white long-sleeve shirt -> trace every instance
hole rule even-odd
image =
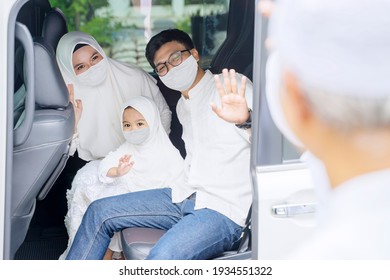
[[[252,201],[252,190],[250,176],[250,147],[249,134],[244,130],[238,128],[233,124],[220,119],[211,109],[210,101],[220,106],[220,98],[216,89],[213,75],[210,71],[206,71],[205,75],[194,88],[189,91],[189,99],[181,98],[177,105],[177,112],[179,120],[183,127],[183,137],[187,154],[185,161],[185,170],[189,185],[197,192],[195,209],[209,208],[220,212],[241,226],[245,225],[245,219]],[[246,96],[249,107],[252,107],[252,85],[249,80],[247,83]],[[242,75],[237,74],[239,82]]]

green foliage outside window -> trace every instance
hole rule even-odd
[[[68,22],[68,27],[69,31],[79,30],[90,34],[104,47],[110,46],[112,43],[112,39],[111,34],[115,31],[119,30],[121,26],[120,24],[114,24],[113,17],[108,14],[104,16],[97,16],[95,13],[97,9],[110,6],[107,0],[96,0],[92,1],[88,0],[50,0],[51,6],[61,9],[66,15]]]
[[[184,1],[185,5],[196,4],[213,4],[217,2],[219,0],[186,0]],[[172,4],[172,0],[152,0],[153,5],[170,5]]]

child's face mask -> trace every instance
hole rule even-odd
[[[128,142],[135,145],[139,145],[145,142],[148,138],[150,134],[150,130],[148,126],[147,128],[144,128],[131,131],[123,131],[123,134],[127,142]]]

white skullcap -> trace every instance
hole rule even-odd
[[[390,96],[390,0],[278,0],[270,21],[270,34],[275,43],[281,59],[283,66],[293,72],[298,78],[304,87],[336,94],[351,95],[362,97],[383,97]]]

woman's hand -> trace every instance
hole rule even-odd
[[[70,102],[71,102],[74,108],[75,116],[75,133],[77,130],[77,126],[82,114],[83,107],[82,105],[82,101],[79,99],[74,100],[74,88],[73,84],[68,84],[67,87],[68,89]]]
[[[224,86],[221,82],[218,75],[215,75],[216,88],[220,96],[221,102],[221,108],[217,107],[215,103],[211,103],[212,110],[222,119],[228,122],[238,124],[244,123],[248,120],[249,116],[248,106],[246,100],[245,96],[246,84],[246,77],[242,77],[240,90],[238,92],[237,83],[237,79],[235,70],[231,69],[230,71],[224,68],[222,72],[224,80]]]

